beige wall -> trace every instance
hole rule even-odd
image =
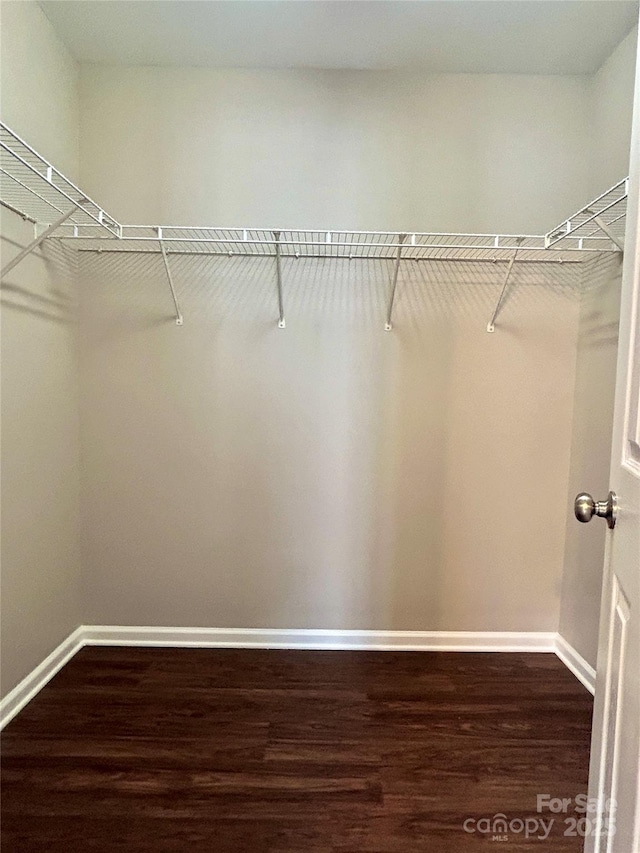
[[[43,253],[27,258],[7,276],[2,288],[2,610],[2,696],[35,667],[80,623],[79,488],[78,392],[77,379],[77,315],[72,261],[52,246]],[[2,119],[73,176],[78,170],[78,70],[35,2],[1,3],[1,95]],[[3,263],[33,238],[33,227],[7,211],[2,213],[0,250]]]
[[[573,516],[573,501],[578,492],[587,491],[600,500],[609,492],[609,477],[620,303],[621,262],[618,258],[588,265],[585,273],[580,312],[572,442],[567,511],[567,523],[561,612],[559,629],[561,634],[592,666],[596,666],[601,591],[606,531],[605,524],[580,525]]]
[[[590,78],[492,75],[433,75],[396,72],[225,70],[85,66],[82,70],[82,186],[115,216],[126,223],[355,229],[543,233],[584,203],[590,168]]]
[[[490,265],[407,264],[400,284],[395,331],[383,332],[389,267],[359,262],[290,261],[284,265],[287,330],[278,330],[272,260],[175,260],[174,267],[186,322],[180,329],[172,321],[168,289],[156,257],[132,262],[104,255],[84,258],[82,367],[84,560],[87,580],[86,619],[94,623],[394,629],[555,630],[558,616],[578,304],[571,269],[521,267],[516,274],[519,285],[494,336],[485,331],[504,270]],[[531,517],[531,495],[545,495]]]

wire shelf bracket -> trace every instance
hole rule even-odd
[[[276,276],[279,318],[278,323],[278,328],[282,329],[286,328],[286,324],[284,312],[283,298],[281,260],[281,246],[280,241],[281,235],[281,231],[273,231],[273,237],[275,244]]]
[[[516,248],[508,264],[502,288],[492,316],[487,326],[486,330],[489,334],[495,332],[495,324],[505,302],[509,286],[514,265],[516,261],[518,252],[518,248]]]
[[[407,235],[402,233],[398,238],[399,244],[397,248],[391,284],[391,289],[385,326],[385,331],[389,331],[393,330],[392,317],[397,287],[403,245]]]
[[[624,252],[624,237],[620,237],[614,233],[613,229],[605,221],[600,215],[594,215],[594,221],[598,226],[618,248],[620,252]]]
[[[75,208],[72,209],[63,214],[60,218],[46,228],[41,234],[37,236],[0,270],[0,278],[4,278],[7,274],[25,258],[35,250],[40,244],[71,217],[75,211]]]
[[[157,226],[158,243],[159,243],[165,269],[168,282],[175,308],[176,314],[175,322],[177,326],[182,326],[184,321],[177,297],[176,292],[168,259],[166,250],[164,245],[162,228]]]

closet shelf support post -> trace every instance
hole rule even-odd
[[[603,220],[601,216],[597,215],[594,216],[594,220],[597,225],[607,236],[621,252],[624,252],[624,243],[612,231],[608,224]]]
[[[504,304],[508,290],[512,272],[518,253],[518,249],[524,238],[517,238],[517,247],[514,251],[513,255],[509,261],[501,291],[492,316],[487,326],[487,332],[492,333],[495,331],[495,323]]]
[[[16,266],[35,249],[51,234],[61,225],[74,213],[76,208],[72,208],[44,230],[40,235],[36,237],[0,270],[0,278],[2,278]]]
[[[183,316],[180,309],[174,284],[170,268],[166,251],[162,237],[162,228],[157,226],[158,243],[159,243],[165,269],[176,313],[175,325],[182,326],[183,324]]]
[[[277,285],[278,305],[279,316],[278,327],[282,329],[286,327],[283,303],[282,280],[280,241],[280,231],[274,231],[273,234],[275,242],[276,272]]]
[[[399,244],[396,253],[391,285],[391,290],[387,314],[387,319],[385,325],[385,331],[391,331],[393,327],[392,322],[392,316],[396,292],[400,264],[403,245],[407,235],[402,233],[399,237]]]

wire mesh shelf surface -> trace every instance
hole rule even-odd
[[[510,258],[516,248],[520,259],[545,259],[541,256],[547,254],[543,236],[522,237],[510,235],[452,234],[308,230],[181,227],[123,226],[121,237],[117,241],[99,235],[95,227],[76,229],[64,225],[57,231],[59,238],[76,240],[81,249],[92,251],[158,252],[160,240],[170,254],[209,254],[235,256],[279,256],[286,258],[396,259],[399,251],[403,260],[437,260],[458,259],[491,261]]]
[[[67,222],[73,225],[86,225],[93,224],[114,236],[120,235],[120,227],[116,220],[106,214],[104,210],[4,124],[0,121],[0,198],[5,206],[27,219],[38,224],[50,225],[68,213]]]
[[[568,243],[580,249],[592,247],[596,243],[613,243],[617,250],[624,244],[624,237],[629,178],[625,178],[562,223],[545,236],[545,245],[549,248],[564,246]]]
[[[162,226],[122,226],[5,125],[0,122],[0,199],[3,205],[39,225],[50,225],[67,215],[66,221],[59,225],[48,238],[70,240],[81,251],[149,252],[169,254],[198,254],[238,256],[269,256],[285,258],[320,258],[414,260],[510,261],[516,254],[518,261],[572,262],[586,259],[595,253],[619,251],[623,244],[628,180],[623,180],[546,235],[519,235],[383,232]]]

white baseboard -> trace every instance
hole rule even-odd
[[[248,629],[173,627],[113,626],[84,625],[78,628],[0,702],[0,730],[10,721],[83,646],[109,646],[290,649],[434,651],[469,652],[554,652],[592,693],[596,673],[556,632],[381,631],[314,629]]]
[[[10,722],[19,712],[83,646],[83,625],[70,634],[67,638],[12,690],[0,701],[0,730]]]
[[[556,637],[556,654],[568,668],[589,691],[593,696],[595,693],[596,671],[559,633]]]
[[[86,645],[107,645],[177,647],[212,647],[294,649],[441,651],[511,651],[555,652],[555,632],[464,632],[384,631],[313,629],[234,629],[171,627],[84,626],[84,641]]]

